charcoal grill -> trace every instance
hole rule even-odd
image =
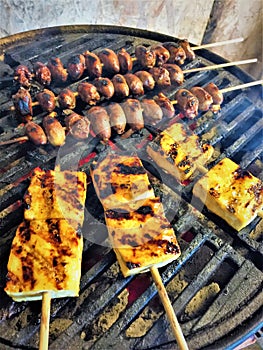
[[[260,336],[262,324],[262,278],[262,220],[256,219],[238,234],[225,223],[210,213],[192,198],[193,182],[182,186],[154,167],[145,153],[145,144],[156,129],[148,128],[124,141],[114,138],[112,146],[136,151],[142,157],[156,191],[165,197],[165,207],[167,216],[177,231],[182,254],[178,260],[159,270],[187,340],[190,349],[232,349],[254,333]],[[79,298],[52,299],[50,334],[50,349],[131,349],[135,350],[156,349],[176,349],[177,346],[157,295],[157,290],[148,273],[123,279],[112,250],[107,244],[107,234],[102,217],[102,209],[94,194],[94,190],[91,185],[88,190],[87,215],[83,230],[84,238],[83,265]],[[17,226],[23,219],[23,195],[29,183],[29,176],[34,167],[53,168],[56,162],[58,150],[49,145],[38,148],[29,142],[2,147],[0,161],[1,165],[0,190],[1,195],[0,278],[0,349],[38,349],[41,306],[39,302],[15,303],[4,294],[6,267],[11,244]],[[0,141],[21,136],[22,130],[10,109],[11,97],[15,87],[12,77],[14,68],[19,64],[25,64],[31,67],[36,60],[46,62],[50,56],[59,56],[64,64],[71,55],[87,50],[94,51],[107,47],[117,51],[123,47],[132,54],[137,44],[149,45],[166,41],[177,41],[175,37],[129,28],[106,26],[64,26],[28,32],[0,39],[1,61],[0,110]],[[208,167],[227,156],[262,179],[262,87],[255,88],[226,93],[221,111],[215,115],[210,112],[202,113],[193,121],[183,121],[198,135],[216,148],[216,156]],[[205,71],[187,75],[183,87],[202,86],[212,81],[221,89],[228,86],[253,81],[251,77],[235,66],[222,70]],[[198,313],[189,313],[187,306],[194,296],[211,283],[217,284],[220,289]],[[88,173],[90,154],[96,157],[105,148],[95,138],[87,144],[78,146],[81,151],[80,169]],[[195,60],[184,65],[183,69],[226,62],[223,58],[205,49],[199,51]],[[73,144],[62,156],[64,168],[73,156],[76,149]],[[173,86],[162,90],[171,99],[178,87]],[[43,113],[37,109],[33,119],[40,123]],[[69,84],[74,91],[78,83]],[[61,87],[51,86],[57,93]],[[176,213],[172,209],[180,203]],[[153,96],[156,90],[146,95]]]

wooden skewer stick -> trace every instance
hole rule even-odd
[[[24,136],[20,137],[13,139],[5,141],[0,142],[0,146],[8,145],[11,144],[20,142],[24,142],[29,140],[28,136]]]
[[[240,37],[241,38],[232,39],[224,41],[211,43],[207,44],[205,44],[197,46],[191,47],[192,50],[198,50],[200,49],[214,47],[221,46],[229,44],[243,42],[244,40],[244,38]]]
[[[165,288],[162,281],[161,277],[157,268],[153,266],[153,267],[150,268],[151,273],[159,294],[159,296],[161,300],[165,310],[171,326],[173,333],[175,337],[180,350],[187,350],[189,349],[183,334],[182,330],[178,321],[172,305],[169,299],[169,297]]]
[[[50,316],[51,300],[51,296],[49,292],[44,292],[42,298],[42,307],[41,316],[40,335],[39,350],[48,350],[49,330]]]
[[[240,89],[246,88],[257,85],[263,85],[263,80],[259,80],[251,82],[238,85],[234,86],[231,86],[220,90],[222,94],[223,93],[224,93]]]

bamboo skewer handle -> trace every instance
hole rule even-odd
[[[39,350],[48,350],[49,330],[50,314],[51,300],[51,296],[49,292],[44,292],[42,298],[42,307],[41,316],[40,335]]]
[[[243,42],[244,40],[244,38],[240,37],[241,38],[232,39],[224,41],[211,43],[207,44],[205,44],[197,46],[191,47],[192,50],[197,50],[207,48],[221,46],[229,44]]]
[[[175,337],[180,350],[187,350],[189,349],[185,339],[179,323],[176,316],[172,305],[170,301],[166,290],[161,279],[161,277],[157,268],[155,267],[151,267],[150,270],[158,291],[161,300],[172,328],[173,333]]]
[[[261,85],[263,84],[263,80],[258,80],[256,81],[255,81],[247,83],[234,86],[231,86],[220,90],[222,94],[223,93],[224,93],[240,89],[251,87],[257,85]]]

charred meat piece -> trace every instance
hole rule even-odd
[[[97,101],[101,100],[100,99],[100,96],[96,88],[93,84],[85,82],[83,82],[79,84],[77,90],[81,99],[85,102],[90,105],[95,105]]]
[[[144,67],[145,68],[151,68],[155,66],[156,62],[156,54],[154,50],[146,48],[146,47],[142,45],[138,45],[135,49],[135,55],[140,66]]]
[[[98,92],[103,96],[108,99],[110,99],[114,94],[114,86],[112,82],[109,78],[99,77],[100,78],[96,78],[92,83],[97,89]]]
[[[56,147],[61,146],[65,143],[66,135],[65,136],[65,131],[61,124],[55,117],[51,115],[48,115],[43,118],[43,126],[48,140],[50,144]]]
[[[32,120],[33,111],[32,106],[32,99],[30,94],[28,90],[22,87],[21,87],[16,94],[12,96],[13,103],[18,116],[21,118],[22,122],[26,122],[27,121]]]
[[[47,142],[47,138],[45,133],[41,126],[31,121],[30,121],[26,123],[25,130],[26,134],[29,138],[31,142],[32,141],[35,145],[45,145]]]
[[[89,119],[91,124],[91,128],[95,134],[95,136],[107,143],[111,136],[111,132],[110,119],[108,114],[105,108],[99,106],[95,106],[90,108],[87,114],[87,116]]]
[[[119,98],[122,99],[129,96],[129,87],[126,80],[124,76],[120,74],[113,75],[112,82],[114,86],[114,95]]]
[[[199,87],[193,87],[190,89],[190,93],[191,92],[198,98],[199,104],[198,110],[201,111],[208,111],[213,102],[212,96],[206,91],[203,88]]]
[[[160,121],[162,119],[163,115],[161,107],[152,99],[142,99],[141,104],[143,111],[143,115],[145,123],[145,124],[154,125]]]
[[[86,69],[90,77],[90,78],[94,78],[99,77],[102,75],[102,64],[99,58],[96,54],[89,51],[85,51],[83,54],[83,55],[85,58],[85,63]]]
[[[162,93],[159,93],[158,96],[154,96],[154,101],[161,107],[163,115],[163,117],[169,118],[169,119],[173,117],[175,113],[175,109],[174,106],[169,98]]]
[[[176,92],[175,97],[176,101],[177,99],[177,105],[176,105],[178,109],[184,116],[185,117],[189,119],[194,119],[198,114],[198,110],[199,102],[196,96],[194,95],[189,91],[185,89],[180,89]]]
[[[60,108],[65,109],[74,109],[76,106],[76,97],[73,91],[68,88],[62,89],[58,96],[58,101]]]
[[[98,55],[103,65],[103,69],[105,69],[108,73],[113,74],[119,73],[120,69],[120,65],[119,62],[118,57],[114,51],[110,49],[106,48],[104,49],[98,53]]]
[[[14,74],[14,78],[21,86],[26,87],[30,87],[30,81],[32,77],[32,76],[31,72],[30,72],[28,67],[24,65],[20,65],[15,69]]]
[[[61,61],[58,57],[54,57],[56,58],[50,58],[50,60],[48,62],[47,66],[51,72],[52,80],[57,83],[64,83],[66,82],[68,77],[68,73],[66,69],[64,67]]]
[[[65,117],[65,122],[67,129],[72,136],[76,139],[78,140],[82,140],[88,138],[90,129],[90,122],[88,118],[84,116],[82,116],[74,112]]]
[[[182,65],[184,62],[186,58],[186,54],[183,48],[176,43],[172,42],[166,42],[162,44],[170,53],[170,57],[168,61],[170,63],[174,63],[180,65]]]
[[[110,119],[110,123],[111,127],[115,130],[117,134],[123,134],[125,130],[126,126],[126,117],[124,111],[119,103],[112,102],[114,103],[110,103],[108,107],[107,105],[107,111]]]
[[[186,56],[187,59],[190,60],[194,60],[195,58],[195,54],[193,50],[191,48],[188,40],[186,39],[184,39],[179,41],[179,45],[184,49]]]
[[[155,81],[156,85],[163,87],[170,86],[171,84],[171,82],[168,70],[162,67],[154,67],[149,70],[150,75],[151,73]]]
[[[53,92],[47,89],[42,90],[44,91],[38,93],[36,96],[37,100],[44,111],[51,112],[55,109],[56,105],[56,98]]]
[[[83,74],[85,69],[85,58],[82,54],[78,54],[76,55],[71,57],[68,61],[67,66],[67,70],[71,80],[75,81],[79,79]]]
[[[127,99],[122,105],[125,114],[126,120],[130,127],[133,131],[137,131],[141,130],[144,126],[144,122],[141,105],[139,101],[135,99]]]
[[[178,65],[170,63],[166,63],[168,64],[164,64],[163,67],[164,68],[169,72],[169,76],[172,84],[174,84],[181,85],[184,81],[184,74],[182,70]]]
[[[223,95],[221,91],[219,89],[214,83],[211,82],[205,86],[204,89],[206,91],[212,96],[213,102],[213,103],[217,105],[221,105],[223,101]]]
[[[144,90],[142,81],[136,75],[131,73],[128,73],[124,75],[124,77],[126,80],[129,87],[130,93],[136,96],[145,94],[144,93]]]
[[[129,53],[123,48],[118,52],[117,58],[118,57],[120,68],[120,73],[123,74],[124,74],[132,70],[133,66],[133,62],[131,57]]]
[[[143,86],[144,89],[150,91],[148,90],[153,90],[155,85],[155,81],[153,77],[149,72],[142,70],[143,71],[138,71],[134,73],[142,82]]]
[[[43,85],[47,85],[47,86],[51,84],[51,74],[50,70],[46,65],[39,61],[34,64],[33,68],[35,75],[35,77],[38,82]]]
[[[170,57],[170,53],[169,50],[162,45],[161,44],[157,44],[157,45],[152,46],[152,50],[155,52],[156,56],[156,64],[157,66],[161,66],[162,65],[168,61]]]

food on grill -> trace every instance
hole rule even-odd
[[[206,91],[212,96],[213,102],[216,105],[221,105],[223,101],[223,95],[221,91],[219,89],[214,83],[210,82],[204,88],[205,92]]]
[[[56,97],[52,91],[47,89],[42,90],[44,91],[39,92],[36,96],[36,98],[40,105],[43,110],[44,111],[48,112],[52,112],[55,109],[56,105]]]
[[[37,61],[36,63],[35,61],[33,68],[36,80],[41,84],[43,85],[47,85],[47,86],[51,84],[51,73],[49,69],[46,65],[39,61]]]
[[[152,75],[154,80],[157,85],[160,86],[164,87],[172,85],[171,84],[171,82],[168,70],[162,67],[154,67],[149,70],[150,75],[151,73]]]
[[[114,95],[117,97],[122,99],[129,96],[130,90],[126,80],[124,76],[120,74],[117,74],[113,76],[112,81],[114,88]]]
[[[50,60],[48,62],[47,66],[51,72],[52,80],[57,83],[64,83],[66,82],[68,77],[68,73],[66,69],[64,67],[61,61],[58,57],[54,57],[56,58],[50,58]]]
[[[96,192],[105,210],[117,208],[121,208],[128,211],[137,209],[142,206],[147,198],[154,198],[154,192],[149,181],[146,171],[142,164],[141,160],[136,156],[131,156],[112,154],[110,154],[99,161],[92,164],[91,171],[91,175]]]
[[[87,116],[90,121],[91,125],[91,128],[95,134],[95,136],[99,138],[106,143],[110,139],[111,135],[111,128],[109,115],[104,107],[96,106],[94,106],[89,109],[87,113]]]
[[[143,116],[145,124],[155,125],[156,123],[160,122],[163,116],[163,113],[161,107],[156,103],[154,99],[142,99],[141,104],[141,106],[143,110]]]
[[[190,89],[190,92],[197,97],[198,101],[199,101],[198,106],[198,110],[201,111],[208,111],[213,103],[213,99],[211,95],[204,89],[200,87],[196,86]]]
[[[85,63],[86,69],[90,77],[90,78],[94,78],[99,77],[102,75],[102,64],[99,58],[96,54],[89,51],[85,51],[83,54],[83,55],[85,58]]]
[[[85,59],[84,55],[80,54],[78,54],[73,56],[68,60],[67,65],[67,70],[68,74],[73,81],[75,81],[79,79],[83,74],[85,69]]]
[[[97,101],[101,100],[100,99],[100,96],[96,88],[93,84],[86,82],[81,82],[83,83],[79,83],[77,89],[79,95],[82,100],[83,101],[90,105],[95,105]]]
[[[126,126],[126,117],[123,109],[120,104],[112,102],[107,106],[107,110],[110,120],[110,124],[113,129],[118,133],[116,134],[123,134],[125,130]]]
[[[169,63],[167,63],[163,65],[163,69],[164,67],[169,73],[170,80],[172,84],[174,84],[181,85],[184,81],[184,74],[180,67],[178,65]]]
[[[47,138],[45,133],[41,126],[31,121],[28,121],[26,124],[25,128],[25,132],[29,139],[36,145],[43,145],[47,143]]]
[[[90,130],[90,122],[88,118],[84,116],[82,116],[74,112],[70,113],[72,114],[67,115],[65,119],[65,123],[70,135],[72,135],[75,139],[80,140],[82,140],[88,138]]]
[[[129,87],[129,89],[130,93],[136,96],[145,94],[144,93],[144,90],[142,81],[139,78],[139,77],[134,74],[130,73],[126,73],[124,76],[125,79]]]
[[[76,225],[75,229],[80,225],[82,225],[84,220],[84,210],[86,194],[86,174],[83,172],[49,170],[45,171],[37,167],[34,171],[30,184],[24,197],[25,207],[24,216],[25,220],[42,220],[61,219],[72,220],[72,225]]]
[[[18,226],[14,240],[13,240],[7,268],[8,270],[5,292],[16,301],[42,300],[42,293],[48,291],[52,298],[71,297],[78,296],[81,271],[81,265],[83,245],[83,239],[78,230],[74,229],[69,221],[62,219],[55,219],[49,218],[45,220],[38,220],[24,221]],[[43,205],[43,198],[41,202]]]
[[[189,41],[186,39],[182,39],[184,40],[180,40],[179,43],[180,47],[182,47],[185,52],[186,56],[187,59],[190,60],[194,60],[195,58],[195,54],[191,47],[190,46]]]
[[[150,48],[155,52],[156,56],[156,65],[159,66],[163,65],[165,63],[169,60],[170,56],[169,50],[164,47],[164,46],[160,44],[155,44],[157,45],[154,45]]]
[[[15,109],[19,117],[21,118],[22,122],[26,122],[30,120],[32,120],[33,111],[32,104],[32,99],[30,94],[28,90],[22,87],[20,87],[16,94],[12,95],[12,99],[14,104]]]
[[[173,117],[175,113],[175,109],[174,106],[169,98],[163,93],[159,93],[158,95],[153,97],[154,101],[161,107],[163,113],[163,117],[171,118]]]
[[[69,89],[69,88],[65,88],[61,90],[57,98],[60,108],[65,109],[74,109],[76,106],[76,97],[72,90]]]
[[[236,230],[239,231],[253,221],[256,216],[263,208],[263,183],[249,172],[240,168],[240,166],[228,158],[224,158],[206,173],[202,178],[198,180],[193,189],[193,194],[203,202],[210,211],[220,217]]]
[[[114,86],[112,82],[109,78],[99,77],[92,82],[92,83],[96,88],[99,93],[106,98],[109,99],[114,95]]]
[[[202,143],[197,135],[192,134],[186,130],[185,126],[181,123],[175,123],[163,131],[151,142],[147,145],[147,152],[157,165],[169,174],[176,178],[179,182],[183,182],[186,180],[191,178],[195,170],[198,169],[198,165],[201,166],[205,165],[211,157],[213,153],[213,148],[210,144]]]
[[[166,42],[162,44],[169,52],[170,53],[170,57],[168,61],[168,62],[173,64],[174,63],[180,65],[182,65],[184,62],[186,58],[186,54],[184,50],[181,46],[176,43],[172,42]]]
[[[117,54],[112,50],[107,48],[104,49],[98,53],[98,57],[99,57],[103,65],[103,67],[108,73],[113,74],[119,73],[120,69],[120,66]]]
[[[148,71],[144,71],[142,70],[134,73],[142,82],[143,84],[143,88],[146,90],[153,90],[155,86],[155,81],[152,75]]]
[[[175,94],[175,98],[177,101],[177,107],[184,116],[185,117],[189,119],[194,119],[198,114],[199,101],[198,100],[196,96],[194,95],[189,91],[185,89],[179,89]]]
[[[132,70],[133,66],[133,62],[131,57],[129,53],[123,48],[118,52],[117,56],[119,61],[120,69],[120,73],[123,74],[124,74]]]
[[[31,72],[30,72],[28,67],[24,65],[20,65],[15,69],[14,74],[14,80],[15,80],[22,86],[27,88],[30,87],[31,83],[30,82],[32,78],[32,76]]]
[[[156,62],[156,55],[155,51],[150,48],[149,49],[142,45],[138,45],[135,49],[135,55],[138,62],[140,66],[147,68],[151,68],[155,66]]]
[[[61,146],[65,143],[66,138],[65,131],[60,122],[51,114],[49,114],[43,118],[43,126],[48,140],[50,144],[56,147]]]
[[[141,130],[144,126],[144,122],[141,104],[138,100],[129,98],[122,105],[126,118],[126,120],[130,127],[133,131],[137,131]]]

